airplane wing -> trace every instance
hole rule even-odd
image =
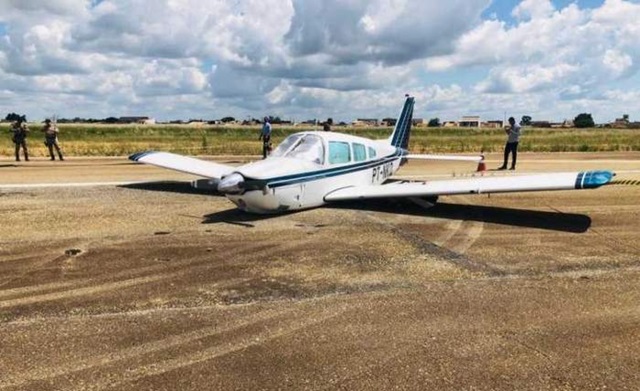
[[[128,156],[130,160],[142,163],[149,164],[165,168],[209,178],[220,178],[234,171],[235,167],[175,154],[166,152],[145,151]]]
[[[325,201],[335,201],[378,198],[409,197],[417,197],[470,194],[520,192],[559,190],[570,190],[596,188],[609,183],[615,175],[612,171],[588,171],[584,172],[552,173],[511,176],[487,177],[477,177],[462,179],[440,180],[417,182],[396,182],[391,184],[346,187],[335,191],[325,196]]]

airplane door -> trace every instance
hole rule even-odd
[[[276,189],[274,189],[274,195],[278,198],[280,205],[293,209],[297,209],[302,207],[304,203],[303,198],[305,188],[305,184],[295,184],[295,185],[279,187]]]

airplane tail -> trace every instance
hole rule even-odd
[[[403,108],[398,118],[393,132],[387,141],[394,146],[406,150],[408,149],[409,140],[412,123],[412,119],[414,103],[414,97],[407,96]]]

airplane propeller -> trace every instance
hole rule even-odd
[[[222,178],[218,184],[217,188],[218,192],[225,194],[241,194],[246,191],[253,190],[265,190],[267,186],[266,181],[246,178],[241,174],[237,172],[234,172]]]
[[[233,173],[222,178],[218,184],[217,190],[221,193],[226,194],[239,194],[244,191],[245,179],[241,174],[237,173]]]

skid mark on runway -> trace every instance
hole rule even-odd
[[[47,259],[46,258],[42,261],[36,262],[25,270],[19,274],[8,279],[0,284],[0,288],[16,282],[46,267],[49,267],[57,263],[61,263],[70,258],[70,255],[60,255],[53,258]],[[0,291],[0,297],[2,296]]]
[[[297,309],[293,308],[282,310],[267,310],[251,315],[251,319],[242,318],[222,326],[211,326],[150,342],[83,360],[76,361],[52,368],[43,367],[0,381],[0,387],[24,387],[36,382],[46,381],[51,383],[77,373],[90,370],[93,374],[92,387],[98,389],[118,387],[125,384],[210,360],[282,337],[338,316],[346,311],[346,308],[319,309],[310,316],[305,313],[296,315]],[[111,378],[111,373],[117,370],[117,365],[126,361],[127,371],[122,372],[118,382],[114,383]],[[153,354],[162,353],[159,357],[172,357],[167,359],[155,360]],[[83,384],[74,389],[85,389]]]
[[[132,359],[150,354],[155,352],[178,347],[204,338],[228,332],[289,314],[293,310],[279,311],[266,311],[259,313],[251,320],[242,319],[225,327],[212,326],[150,342],[124,349],[97,356],[87,360],[73,361],[57,367],[51,368],[41,367],[14,377],[0,382],[1,387],[20,387],[33,382],[51,379],[94,368],[116,364],[117,362]],[[119,314],[129,317],[136,317],[149,314],[145,311],[141,313],[130,312]]]
[[[479,272],[491,277],[505,276],[508,273],[499,268],[483,263],[475,261],[461,253],[456,252],[450,249],[436,244],[427,240],[417,233],[399,227],[379,217],[369,213],[364,213],[368,218],[380,225],[385,227],[399,237],[412,244],[423,253],[432,255],[439,259],[449,262],[457,266],[472,272]],[[463,248],[465,252],[479,237],[482,231],[482,222],[479,227],[466,220],[465,223],[469,223],[470,230],[465,234],[465,242]],[[467,228],[461,227],[455,231],[456,233]]]
[[[201,363],[256,346],[293,334],[302,330],[322,323],[345,313],[347,308],[332,308],[328,309],[322,309],[310,316],[306,314],[294,315],[290,314],[284,317],[286,324],[277,323],[270,327],[266,326],[260,331],[251,335],[240,336],[203,350],[187,355],[154,363],[151,367],[137,368],[127,372],[121,381],[115,384],[97,384],[101,387],[116,388],[125,383],[130,383]]]
[[[55,291],[68,288],[75,287],[86,284],[91,283],[92,280],[86,279],[77,280],[62,282],[50,283],[27,286],[18,288],[14,288],[0,291],[0,301],[4,298],[8,298],[17,296],[30,295],[36,293],[41,293],[47,291]]]
[[[452,238],[462,226],[462,220],[456,220],[454,221],[448,221],[445,226],[443,231],[437,239],[432,242],[438,246],[442,246]]]
[[[134,278],[116,282],[107,283],[97,286],[92,286],[64,291],[15,299],[0,301],[0,309],[51,301],[76,297],[90,295],[127,288],[134,286],[152,282],[155,282],[176,277],[184,272],[178,272],[161,275]]]
[[[180,277],[188,275],[197,275],[203,272],[227,268],[234,263],[242,267],[241,260],[247,265],[247,262],[268,260],[272,255],[294,252],[299,248],[305,248],[305,243],[286,241],[271,243],[264,241],[253,243],[244,243],[240,248],[233,243],[226,248],[217,250],[209,259],[205,248],[196,260],[190,258],[163,262],[159,259],[157,264],[128,269],[115,273],[110,274],[103,278],[83,278],[62,282],[32,285],[0,291],[0,310],[9,308],[72,298],[94,295]],[[93,249],[74,259],[89,261],[101,249]],[[164,249],[156,249],[148,255],[152,257],[164,253]],[[45,263],[50,264],[52,260]],[[39,266],[44,267],[44,263]]]
[[[463,228],[458,230],[454,236],[442,246],[446,247],[455,252],[461,254],[465,254],[466,252],[482,234],[484,227],[484,223],[475,221],[464,221]]]

